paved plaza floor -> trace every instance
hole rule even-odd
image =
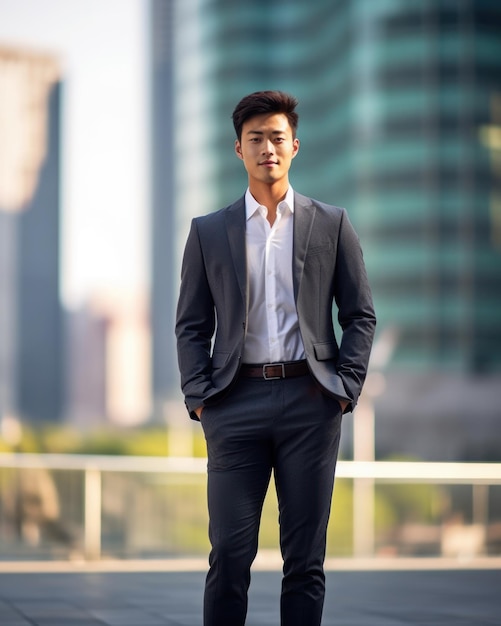
[[[181,626],[201,626],[201,605],[205,573],[198,571],[111,572],[88,571],[84,572],[51,573],[45,572],[0,573],[0,626],[150,626],[158,625]],[[327,593],[323,626],[484,626],[501,625],[501,572],[494,569],[382,571],[327,571]],[[279,626],[279,603],[280,573],[276,571],[258,571],[253,574],[247,626]]]

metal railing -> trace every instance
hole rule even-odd
[[[74,519],[74,526],[79,528],[80,555],[86,560],[95,561],[103,557],[103,537],[107,540],[106,554],[116,553],[125,558],[149,547],[153,553],[165,539],[168,550],[203,553],[207,546],[186,542],[186,536],[193,536],[196,523],[203,529],[199,533],[205,535],[205,485],[206,459],[201,458],[94,456],[46,454],[0,454],[0,548],[22,542],[38,545],[40,541],[36,526],[41,524],[44,516],[50,518],[53,536],[64,537],[66,532],[54,526],[56,521]],[[371,462],[338,461],[336,481],[350,485],[348,500],[352,505],[350,545],[352,556],[374,556],[399,542],[394,536],[384,541],[376,538],[376,509],[388,485],[394,490],[396,486],[406,485],[410,488],[405,493],[392,491],[393,498],[415,501],[410,485],[432,486],[431,498],[437,501],[448,500],[449,519],[459,515],[450,504],[451,494],[443,490],[448,486],[461,486],[461,520],[445,523],[437,514],[432,522],[426,523],[406,513],[407,519],[398,519],[389,525],[393,530],[405,528],[414,545],[433,542],[439,556],[444,554],[444,537],[458,537],[462,546],[476,536],[472,551],[494,556],[501,554],[501,512],[498,508],[501,498],[497,497],[501,482],[501,464],[485,463]],[[48,486],[41,488],[58,497],[50,515],[41,513],[46,495],[34,493],[34,480],[26,480],[27,476],[44,478]],[[159,535],[162,526],[167,526],[168,539],[163,535],[155,545],[152,537]]]

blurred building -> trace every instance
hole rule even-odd
[[[490,0],[388,1],[357,0],[277,1],[194,0],[168,3],[176,28],[171,32],[174,72],[169,77],[174,105],[169,114],[174,120],[174,198],[170,197],[176,231],[183,244],[190,217],[223,207],[244,192],[247,175],[233,152],[234,136],[230,114],[241,96],[260,89],[280,89],[295,94],[299,100],[301,150],[291,170],[291,182],[300,192],[346,207],[361,237],[374,294],[381,341],[392,346],[380,346],[375,364],[381,369],[366,390],[376,408],[377,455],[410,454],[432,459],[499,458],[499,387],[501,383],[501,246],[500,188],[501,3]],[[179,250],[171,265],[178,275]]]
[[[499,459],[499,386],[501,382],[501,248],[499,244],[499,146],[494,140],[499,119],[499,96],[501,92],[501,4],[487,0],[434,2],[348,3],[355,37],[351,44],[352,77],[340,106],[352,110],[343,136],[349,147],[345,156],[348,167],[336,168],[332,181],[351,208],[363,240],[381,331],[390,328],[396,333],[395,350],[387,365],[386,388],[376,390],[376,448],[379,454],[406,453],[432,459]]]
[[[135,296],[124,299],[117,294],[108,292],[100,297],[97,296],[77,309],[66,312],[67,353],[65,414],[68,421],[80,428],[86,429],[111,423],[122,426],[134,426],[145,422],[151,416],[151,370],[150,331],[145,298]]]
[[[87,303],[76,310],[68,310],[65,315],[67,355],[66,356],[67,366],[65,374],[65,412],[67,421],[80,428],[90,428],[103,425],[107,420],[107,398],[108,390],[107,367],[107,334],[109,323],[108,317],[91,305]]]
[[[11,417],[31,421],[60,419],[62,406],[62,372],[63,364],[61,310],[59,295],[60,153],[60,108],[61,92],[59,68],[56,59],[29,51],[0,47],[0,346],[0,419]]]
[[[154,419],[164,419],[165,404],[177,390],[178,384],[174,335],[175,286],[177,277],[175,272],[176,232],[174,205],[174,170],[175,166],[173,116],[174,99],[173,84],[174,60],[173,56],[174,42],[174,10],[175,0],[150,0],[150,35],[151,135],[151,274],[151,326],[153,339],[152,350],[152,390]]]
[[[109,319],[106,346],[107,355],[106,364],[106,378],[108,382],[107,411],[110,420],[116,424],[131,426],[143,423],[151,417],[151,341],[150,322],[147,312],[148,308],[146,300],[136,294],[121,302],[119,298],[112,298],[111,302],[101,304],[102,310],[106,312]]]

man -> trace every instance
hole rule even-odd
[[[296,99],[281,92],[268,91],[251,94],[242,99],[233,112],[236,156],[242,160],[249,179],[245,196],[220,211],[193,220],[184,255],[176,329],[182,388],[191,417],[201,421],[207,443],[209,532],[212,547],[204,597],[204,626],[244,626],[251,565],[256,556],[261,509],[273,470],[279,505],[280,543],[284,563],[281,599],[281,626],[320,626],[325,586],[323,564],[342,414],[354,408],[364,380],[375,327],[375,316],[359,242],[344,210],[300,195],[290,188],[288,174],[292,161],[298,152]],[[343,336],[338,346],[333,328],[332,307],[335,300]]]

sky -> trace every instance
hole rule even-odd
[[[66,306],[75,307],[104,293],[128,299],[148,288],[148,163],[147,0],[0,0],[0,45],[22,47],[55,55],[61,64],[63,84],[61,199],[62,203],[61,242],[61,295]]]

